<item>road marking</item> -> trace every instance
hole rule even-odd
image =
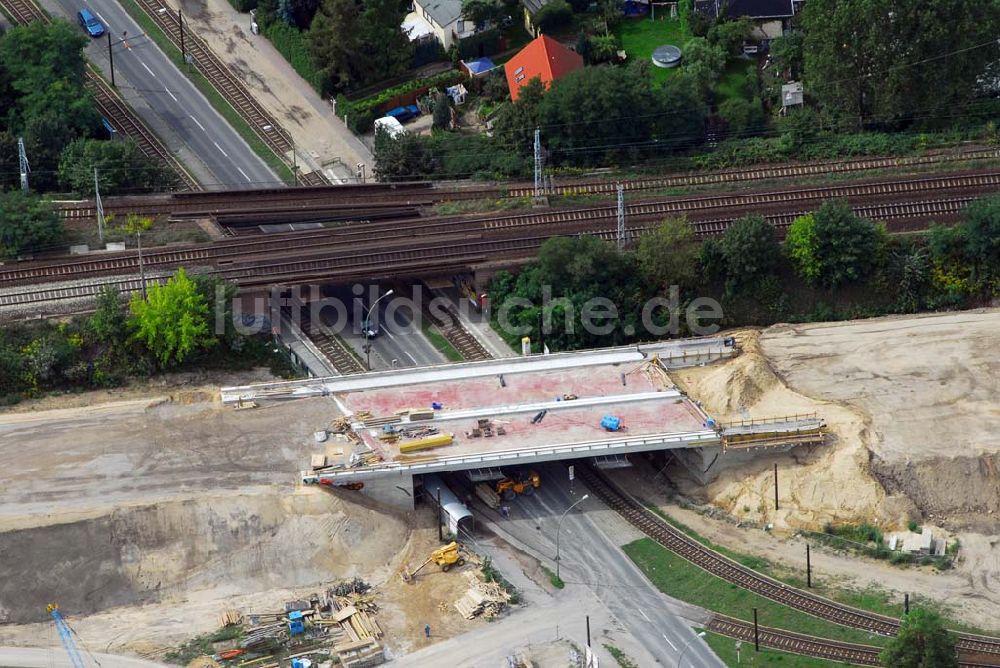
[[[175,102],[179,102],[178,98],[166,87],[164,86],[165,91]]]
[[[661,633],[661,635],[666,641],[673,649],[675,651],[677,651],[677,647],[669,640],[665,634]]]
[[[229,157],[224,150],[220,147],[218,143],[213,141],[213,143],[218,150],[226,157],[228,158]]]
[[[415,365],[419,366],[419,364],[415,359],[409,352],[404,350],[403,352]]]
[[[651,621],[642,608],[639,608],[639,611],[646,621],[651,623]]]
[[[252,183],[252,181],[250,178],[241,168],[237,167],[238,170],[242,176],[246,179],[248,183]]]
[[[94,10],[94,12],[97,16],[105,25],[106,29],[110,31],[111,30],[111,26],[110,24],[98,11]]]
[[[140,62],[149,74],[155,78],[156,75],[153,72],[144,62],[140,60]]]
[[[200,122],[194,117],[189,115],[189,116],[197,125],[203,132],[207,132]]]

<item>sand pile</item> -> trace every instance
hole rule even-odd
[[[710,414],[721,420],[811,413],[818,412],[826,419],[830,432],[828,444],[821,447],[801,448],[789,454],[759,455],[749,464],[737,456],[724,455],[714,464],[719,476],[706,487],[691,485],[684,488],[685,493],[705,499],[734,516],[760,522],[774,522],[777,527],[821,528],[828,521],[870,520],[874,513],[886,520],[897,521],[911,510],[905,499],[887,499],[881,487],[870,475],[867,448],[871,435],[864,418],[856,412],[830,402],[816,401],[789,389],[771,368],[760,347],[761,333],[755,329],[735,333],[743,352],[739,357],[727,363],[671,372],[675,382],[691,396],[698,399]],[[776,461],[779,466],[779,498],[781,510],[775,513],[773,503],[773,465]]]
[[[407,529],[402,519],[347,501],[324,489],[308,488],[293,494],[257,494],[221,493],[151,505],[124,507],[96,518],[0,533],[0,622],[26,623],[45,620],[45,604],[56,600],[68,615],[93,614],[114,606],[181,601],[189,597],[222,599],[250,592],[306,586],[341,577],[378,577],[406,540]]]

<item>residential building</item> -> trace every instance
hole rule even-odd
[[[755,23],[754,37],[765,42],[783,35],[799,4],[796,0],[695,0],[694,9],[698,12],[714,20],[722,14],[732,19],[747,17]]]
[[[543,7],[551,2],[551,0],[522,0],[524,15],[524,24],[525,28],[531,35],[536,37],[541,34],[534,22],[534,17]]]
[[[541,35],[531,42],[505,64],[505,72],[512,100],[517,101],[520,88],[535,78],[539,78],[547,88],[553,81],[583,67],[583,59],[579,54],[547,35]]]
[[[462,0],[413,0],[414,14],[424,20],[445,49],[448,49],[462,39],[477,33],[477,27],[473,22],[465,19],[462,14]]]

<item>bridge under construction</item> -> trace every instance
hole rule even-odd
[[[681,459],[700,478],[707,463],[724,456],[745,457],[757,449],[823,443],[824,423],[819,416],[772,417],[754,422],[721,424],[675,386],[670,377],[671,369],[714,362],[740,353],[731,338],[703,338],[590,351],[551,354],[238,387],[222,388],[223,402],[241,408],[271,402],[322,397],[332,400],[337,412],[316,436],[318,453],[302,477],[304,483],[361,488],[376,498],[407,508],[413,504],[414,476],[465,470],[472,477],[547,461],[591,459],[599,466],[628,465],[627,456],[661,450],[687,451]]]

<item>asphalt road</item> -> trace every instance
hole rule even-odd
[[[196,178],[209,188],[244,188],[280,185],[279,179],[150,38],[143,36],[141,28],[115,0],[45,0],[49,10],[56,9],[76,25],[75,13],[86,6],[103,22],[112,36],[115,77],[119,90],[128,98],[130,93],[136,94],[146,103],[132,105],[155,131],[167,126],[170,135],[161,137],[172,150],[181,149],[181,159],[188,163],[192,154],[202,163],[201,169],[193,168]],[[98,65],[110,81],[110,64],[108,56],[108,39],[106,35],[92,41],[86,49],[87,58]],[[179,142],[183,147],[173,146]]]
[[[567,587],[583,585],[589,587],[611,612],[662,666],[677,666],[682,653],[684,667],[720,667],[724,665],[690,627],[669,608],[669,599],[656,589],[591,516],[606,506],[592,495],[563,519],[560,535],[560,574]],[[531,498],[521,497],[512,504],[511,519],[503,522],[503,528],[527,544],[553,555],[559,516],[588,491],[578,479],[570,492],[566,467],[556,463],[538,468],[544,482]]]
[[[49,648],[0,647],[0,666],[28,668],[54,668],[73,667],[62,646]],[[136,658],[130,657],[98,653],[92,655],[81,650],[85,664],[90,664],[92,656],[97,658],[103,668],[166,668],[161,664]]]
[[[444,363],[448,361],[431,343],[419,328],[419,321],[414,322],[414,309],[409,306],[407,296],[395,294],[378,302],[372,319],[377,325],[378,333],[372,340],[371,366],[374,370],[421,366]],[[358,305],[359,319],[355,311],[355,296],[346,285],[329,288],[325,293],[328,299],[341,302],[344,308],[343,314],[347,319],[347,324],[338,328],[337,321],[341,316],[332,309],[324,309],[323,314],[324,323],[338,331],[343,339],[364,357],[365,338],[361,330],[361,322],[364,318],[364,308]],[[385,294],[383,289],[372,291],[367,286],[361,298],[366,305],[374,295]]]

